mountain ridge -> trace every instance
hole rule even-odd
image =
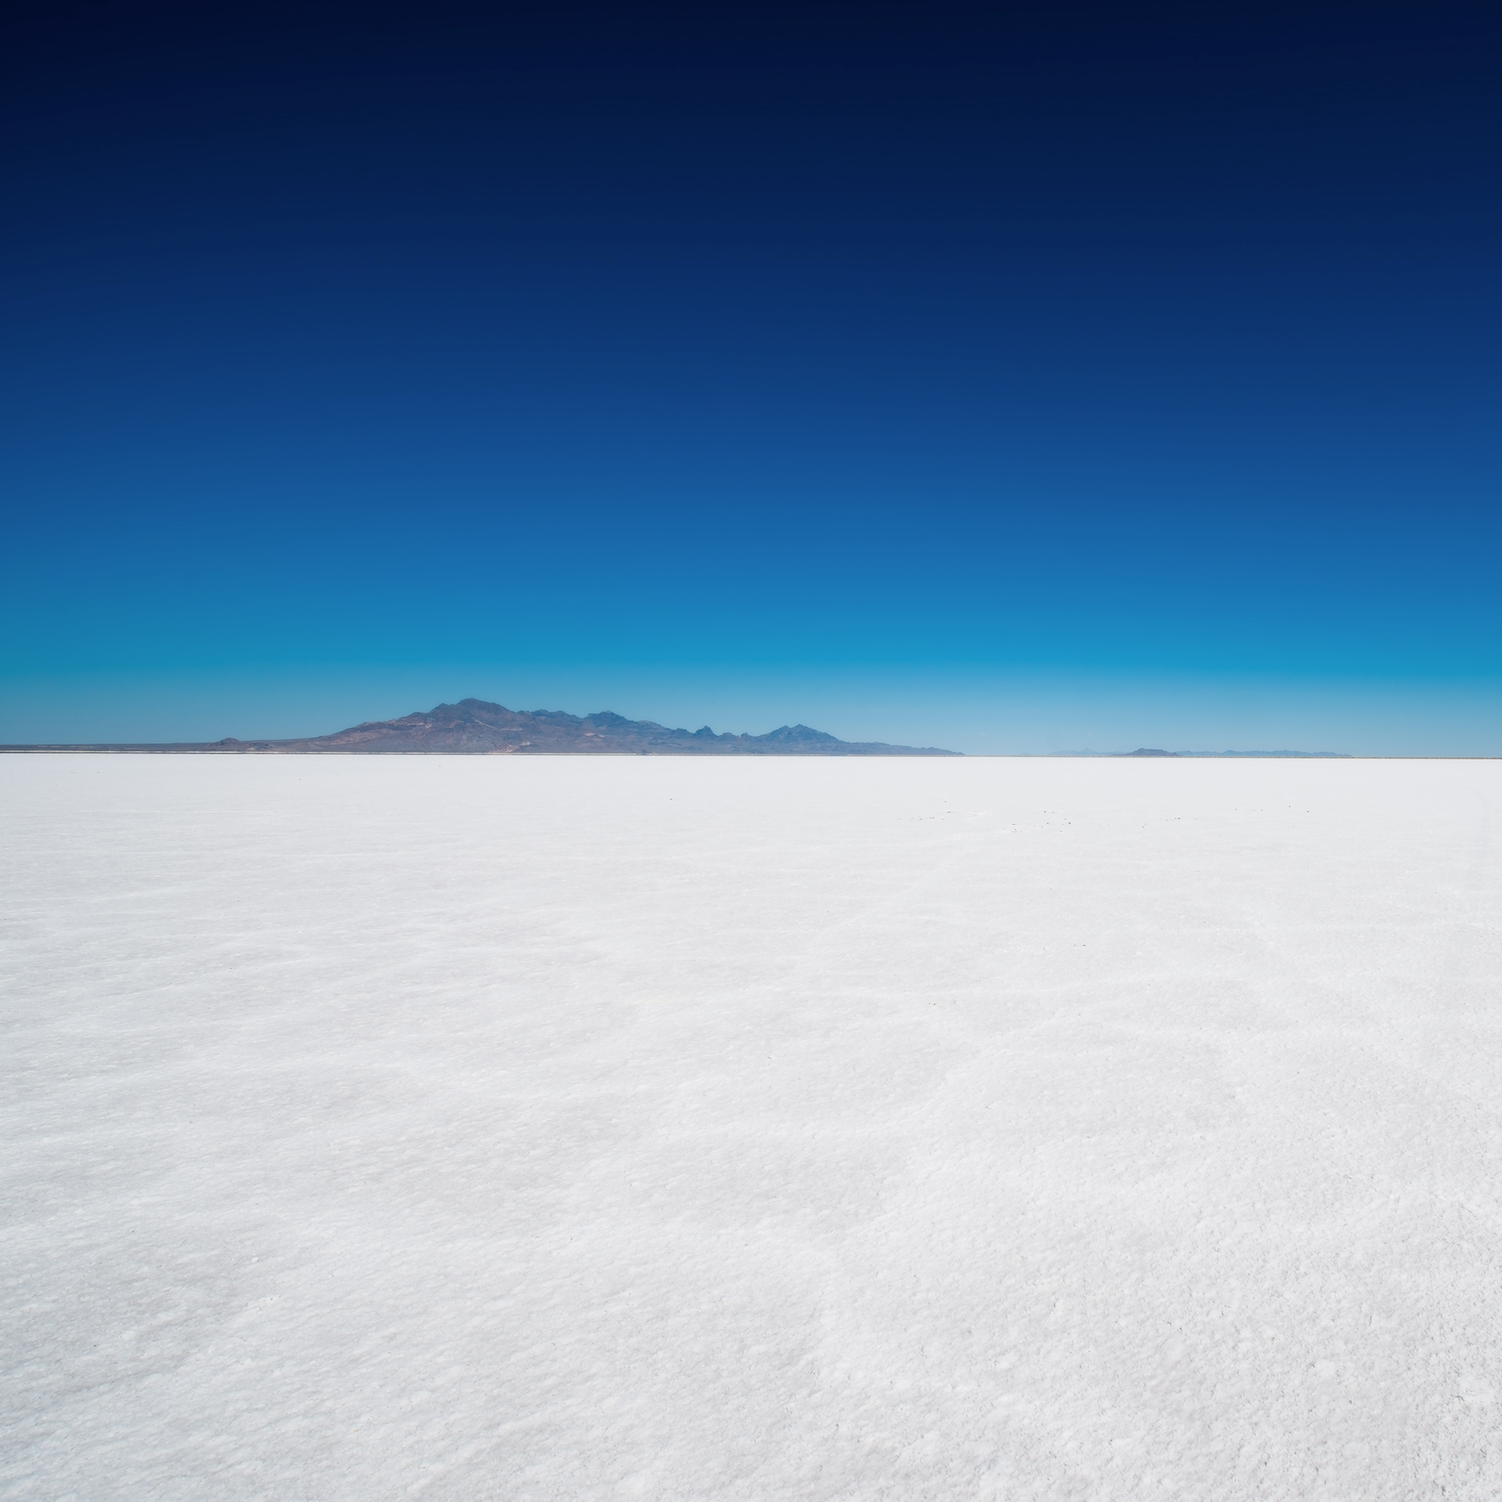
[[[803,725],[784,726],[763,735],[716,733],[707,725],[696,732],[628,718],[607,710],[580,717],[554,710],[520,711],[472,698],[383,721],[365,722],[327,735],[287,739],[242,740],[232,737],[205,743],[103,743],[2,748],[7,750],[126,751],[189,754],[537,754],[959,756],[963,753],[930,747],[918,748],[878,742],[849,742]]]

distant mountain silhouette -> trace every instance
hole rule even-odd
[[[388,721],[366,723],[326,736],[282,744],[280,749],[308,752],[595,753],[722,755],[954,755],[959,753],[875,743],[850,743],[802,725],[785,726],[761,736],[717,734],[707,725],[692,733],[647,721],[633,721],[607,710],[580,718],[560,711],[517,711],[472,698]]]
[[[286,740],[239,740],[231,736],[215,743],[33,747],[7,749],[123,750],[213,754],[348,754],[533,754],[558,753],[668,755],[958,756],[958,752],[875,743],[851,743],[802,725],[785,726],[760,736],[717,734],[708,725],[695,732],[625,718],[608,710],[580,718],[560,711],[514,711],[500,705],[469,698],[391,720],[364,723],[324,736]]]
[[[1246,751],[1230,750],[1215,752],[1185,750],[1177,752],[1146,748],[1141,748],[1129,753],[1118,753],[1089,750],[1043,753],[1055,757],[1098,758],[1158,757],[1201,759],[1230,758],[1261,759],[1353,759],[1350,753],[1322,751],[1281,750],[1265,751],[1258,750]]]

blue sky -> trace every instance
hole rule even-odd
[[[0,739],[134,739],[311,733],[472,693],[512,703],[759,731],[799,718],[838,733],[1000,751],[1267,743],[1387,753],[1502,754],[1502,606],[1497,589],[1502,128],[1481,7],[1064,7],[1009,11],[707,21],[673,13],[268,10],[232,22],[150,10],[31,30],[7,50],[6,176],[19,232],[6,238],[0,481],[9,500]]]

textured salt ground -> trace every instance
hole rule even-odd
[[[1226,1498],[1494,1498],[1502,1493],[1502,983],[1502,763],[0,758],[4,892],[3,1496],[23,1498]]]

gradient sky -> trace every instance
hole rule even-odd
[[[0,739],[206,738],[313,733],[462,696],[757,732],[800,719],[843,735],[1016,751],[1268,745],[1389,753],[1502,754],[1502,277],[1502,48],[1489,6],[1199,3],[876,8],[865,18],[794,8],[345,6],[40,6],[0,47],[5,186],[0,477],[6,520]]]

